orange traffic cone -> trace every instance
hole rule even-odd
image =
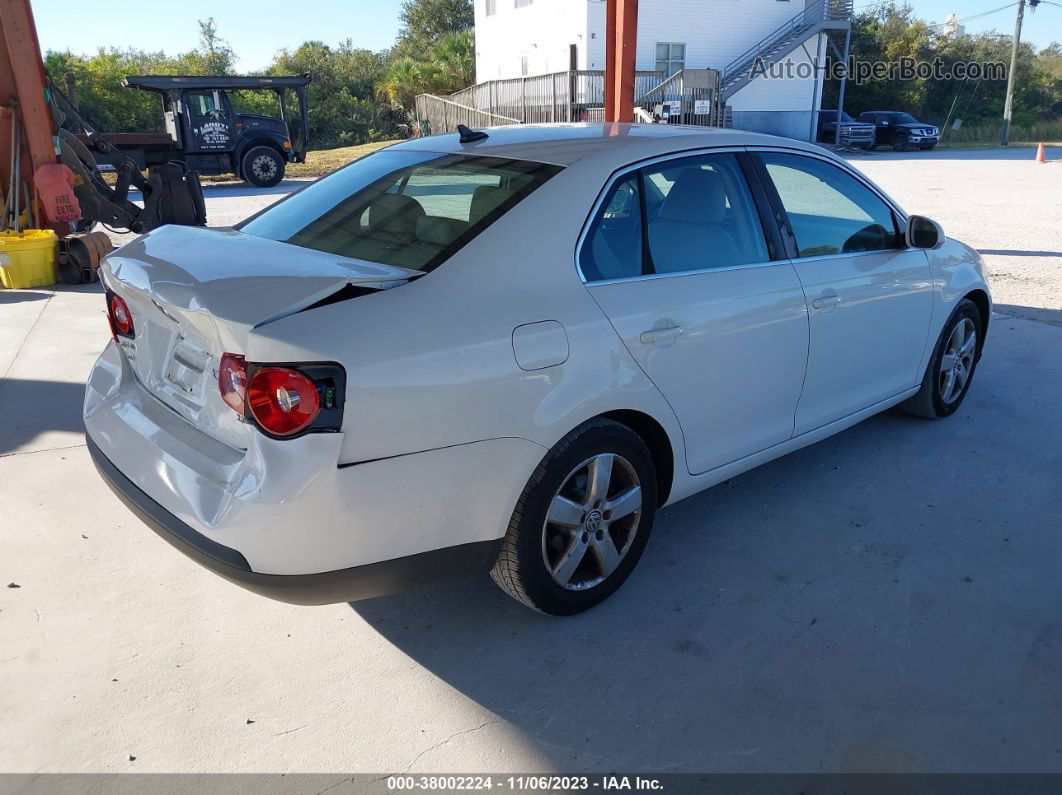
[[[1040,163],[1044,163],[1048,162],[1045,155],[1045,151],[1044,144],[1041,142],[1038,147],[1036,157],[1036,161]]]

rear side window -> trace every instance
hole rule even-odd
[[[633,277],[643,274],[642,212],[638,174],[635,172],[615,183],[591,226],[580,253],[580,266],[587,281],[595,281]]]
[[[580,251],[580,268],[587,283],[647,274],[677,273],[730,267],[770,261],[762,223],[738,160],[733,154],[723,153],[667,160],[625,175],[612,186],[589,228]]]
[[[649,249],[655,273],[668,273],[728,267],[769,261],[763,229],[745,179],[734,154],[716,154],[670,161],[644,169]]]
[[[245,233],[349,257],[427,272],[443,262],[560,170],[559,166],[521,160],[398,150],[379,152],[358,161],[313,184],[245,222],[239,228]]]
[[[771,152],[761,156],[786,212],[796,240],[799,258],[900,248],[901,243],[892,210],[872,191],[856,179],[839,168],[816,158]]]

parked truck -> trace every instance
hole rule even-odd
[[[230,173],[256,186],[271,188],[283,179],[286,163],[304,163],[308,138],[307,121],[307,86],[311,79],[309,75],[273,77],[221,76],[129,76],[122,81],[126,87],[157,93],[161,98],[165,127],[162,133],[106,132],[106,139],[141,169],[148,170],[168,163],[181,162],[190,170],[206,175]],[[274,90],[279,100],[280,118],[236,112],[229,91]],[[294,140],[290,130],[287,95],[292,89],[298,101],[298,135]],[[87,135],[81,141],[91,150],[98,164],[105,167],[112,164],[111,153],[95,147]]]

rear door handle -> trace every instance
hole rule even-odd
[[[655,328],[642,332],[639,337],[640,341],[644,344],[654,344],[674,339],[680,335],[683,331],[683,327],[672,324]]]
[[[814,309],[824,309],[836,306],[841,302],[841,297],[835,293],[831,293],[819,297],[813,300],[812,305]]]

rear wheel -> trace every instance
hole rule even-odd
[[[926,371],[920,391],[902,404],[901,408],[912,414],[932,419],[945,417],[954,413],[962,403],[971,385],[978,358],[978,354],[983,331],[983,322],[977,306],[967,298],[959,303],[942,332]]]
[[[512,597],[538,611],[554,615],[573,615],[598,604],[620,587],[636,565],[646,545],[655,516],[657,494],[656,475],[651,456],[643,441],[626,426],[605,419],[591,420],[569,433],[550,451],[535,470],[517,504],[500,554],[491,573],[496,583]]]
[[[271,187],[276,185],[283,179],[285,167],[284,161],[275,150],[267,146],[258,146],[252,148],[244,155],[241,166],[241,172],[244,179],[255,186],[262,187]]]
[[[903,133],[897,133],[893,139],[893,147],[895,151],[900,152],[906,151],[908,147],[908,136]]]

